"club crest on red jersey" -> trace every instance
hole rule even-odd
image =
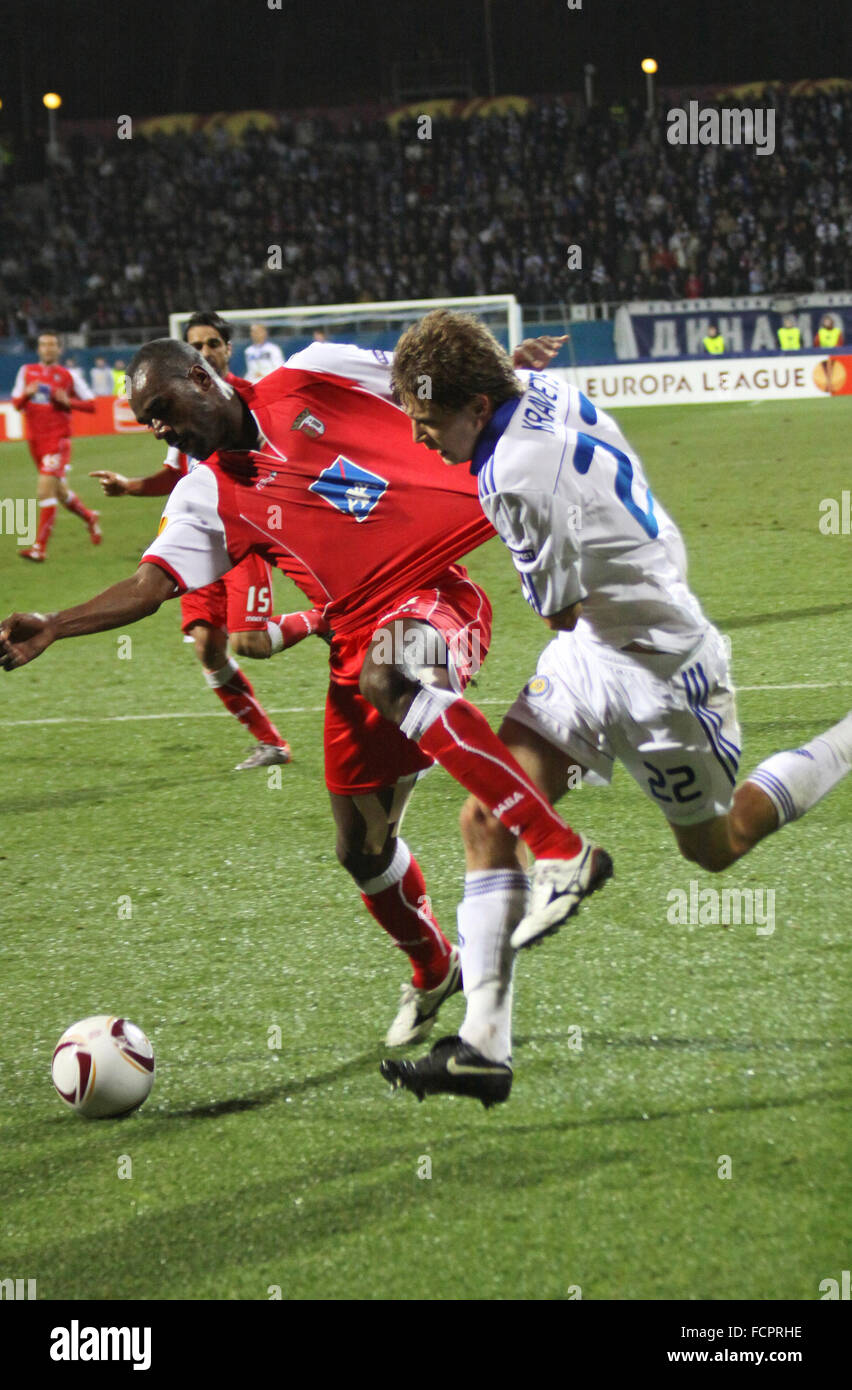
[[[316,493],[331,505],[344,514],[353,516],[358,522],[366,520],[387,489],[388,481],[339,455],[334,462],[325,469],[311,486],[309,490]]]
[[[291,426],[291,430],[300,430],[311,438],[319,438],[325,431],[325,424],[308,410],[304,409],[297,416]]]

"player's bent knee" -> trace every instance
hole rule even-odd
[[[193,639],[196,655],[208,671],[220,670],[227,660],[227,634],[203,622],[198,622],[189,627],[186,634]]]
[[[271,655],[271,642],[267,633],[259,631],[248,631],[231,634],[230,639],[230,646],[234,655],[255,659],[265,659]]]
[[[465,848],[468,870],[481,869],[513,868],[517,867],[518,844],[516,839],[486,807],[474,797],[470,797],[463,805],[459,818],[462,837]]]
[[[459,823],[463,840],[466,845],[476,844],[494,835],[496,831],[502,829],[499,823],[482,803],[471,795],[463,805],[459,815]]]
[[[681,854],[687,861],[696,865],[705,871],[711,873],[719,872],[729,866],[727,862],[723,863],[715,857],[712,853],[702,849],[688,850],[681,847]]]
[[[340,864],[357,883],[364,883],[378,876],[388,868],[393,857],[394,845],[391,840],[380,854],[368,854],[360,842],[355,842],[347,835],[339,834],[336,843],[336,856]]]
[[[677,842],[682,857],[709,873],[716,873],[724,871],[739,857],[730,845],[716,842],[686,839],[678,835]]]
[[[207,639],[195,637],[195,648],[197,656],[206,669],[212,671],[218,671],[224,666],[227,660],[227,647]]]

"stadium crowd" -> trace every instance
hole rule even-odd
[[[776,149],[770,158],[749,149],[671,146],[665,140],[665,110],[651,127],[637,105],[586,112],[557,98],[544,98],[525,113],[434,119],[428,139],[423,121],[353,118],[345,128],[327,119],[281,117],[275,129],[248,128],[237,142],[219,131],[106,140],[74,135],[52,167],[41,199],[3,201],[0,230],[0,336],[32,332],[45,323],[63,330],[164,326],[173,306],[207,303],[245,307],[512,292],[525,304],[684,298],[842,289],[852,281],[851,93],[789,96],[779,90],[765,101],[776,108]]]

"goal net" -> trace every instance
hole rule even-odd
[[[471,313],[483,320],[510,354],[523,338],[521,307],[513,295],[487,296],[257,309],[225,308],[217,311],[233,328],[234,359],[231,367],[239,374],[242,367],[242,351],[249,341],[250,325],[257,323],[264,325],[271,340],[278,344],[286,358],[317,340],[327,340],[392,351],[403,330],[433,309],[442,308]],[[172,337],[181,337],[192,310],[170,314],[169,330]]]

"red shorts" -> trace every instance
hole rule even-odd
[[[70,457],[71,443],[70,438],[65,437],[59,440],[53,440],[42,442],[35,440],[28,440],[30,452],[40,474],[60,478],[64,478],[70,467]]]
[[[257,554],[249,554],[243,561],[216,582],[181,596],[182,630],[185,634],[194,623],[202,622],[230,633],[265,629],[268,620],[272,614],[272,579],[270,565]]]
[[[331,662],[332,678],[326,701],[324,744],[326,785],[330,792],[343,796],[372,793],[431,766],[433,760],[362,697],[356,687],[363,660],[376,632],[394,630],[390,626],[396,618],[417,617],[430,623],[440,634],[449,650],[451,679],[460,692],[487,654],[491,632],[491,607],[485,592],[465,576],[426,590],[406,594],[367,628],[334,640]]]

